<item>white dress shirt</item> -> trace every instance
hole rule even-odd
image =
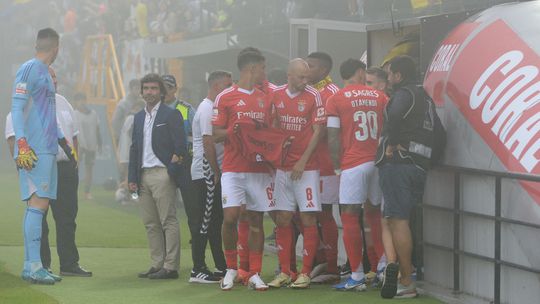
[[[151,112],[148,112],[147,107],[144,107],[145,115],[143,135],[143,161],[142,168],[165,167],[165,165],[158,159],[153,150],[152,145],[152,135],[153,127],[155,119],[158,109],[161,105],[161,101],[152,108]]]
[[[65,137],[68,142],[73,146],[73,140],[79,133],[79,131],[75,120],[74,111],[72,107],[66,99],[62,95],[56,94],[55,98],[56,102],[56,110],[57,122]],[[9,112],[6,118],[5,133],[5,138],[7,139],[10,137],[15,135],[12,123],[11,112]],[[65,153],[62,148],[58,147],[58,152],[56,156],[57,161],[68,161],[69,159]]]
[[[66,139],[74,149],[74,137],[78,135],[79,132],[75,117],[73,108],[66,99],[62,95],[56,94],[55,98],[56,100],[56,111],[57,121]],[[69,159],[63,150],[59,146],[58,153],[56,156],[57,161],[68,161]]]
[[[12,122],[11,112],[9,112],[6,118],[5,131],[5,138],[6,140],[11,137],[14,137],[15,135]]]

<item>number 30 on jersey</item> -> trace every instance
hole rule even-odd
[[[377,118],[377,113],[374,111],[370,111],[366,112],[362,111],[358,111],[354,113],[353,119],[358,125],[358,129],[355,133],[355,138],[359,141],[364,141],[370,138],[376,140],[377,140],[378,131]]]

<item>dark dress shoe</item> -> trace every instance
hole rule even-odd
[[[67,269],[61,269],[60,274],[60,275],[65,276],[69,276],[86,277],[90,277],[94,274],[90,271],[88,271],[78,265],[77,265]]]
[[[138,274],[138,278],[148,278],[149,276],[150,275],[158,272],[160,269],[152,267],[150,269],[145,272],[142,272]]]
[[[178,279],[179,275],[178,276],[178,271],[174,270],[168,270],[164,268],[163,268],[157,272],[153,273],[149,275],[148,276],[149,279]]]

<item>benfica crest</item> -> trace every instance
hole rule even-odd
[[[298,104],[298,110],[301,112],[303,112],[305,109],[306,102],[304,101],[299,101]]]
[[[264,100],[260,99],[258,100],[258,104],[260,108],[264,108]]]

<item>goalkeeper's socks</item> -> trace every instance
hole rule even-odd
[[[25,212],[22,226],[23,232],[24,250],[24,263],[23,270],[26,271],[30,272],[30,267],[28,251],[28,246],[27,244],[28,240],[25,233],[24,232],[27,230],[25,229],[27,216],[28,216],[28,212],[26,210]]]
[[[27,207],[23,226],[23,230],[25,241],[25,255],[27,258],[27,267],[31,269],[27,269],[33,272],[42,267],[41,265],[40,248],[41,242],[42,224],[42,220],[44,213],[44,211],[40,209],[32,207]]]

